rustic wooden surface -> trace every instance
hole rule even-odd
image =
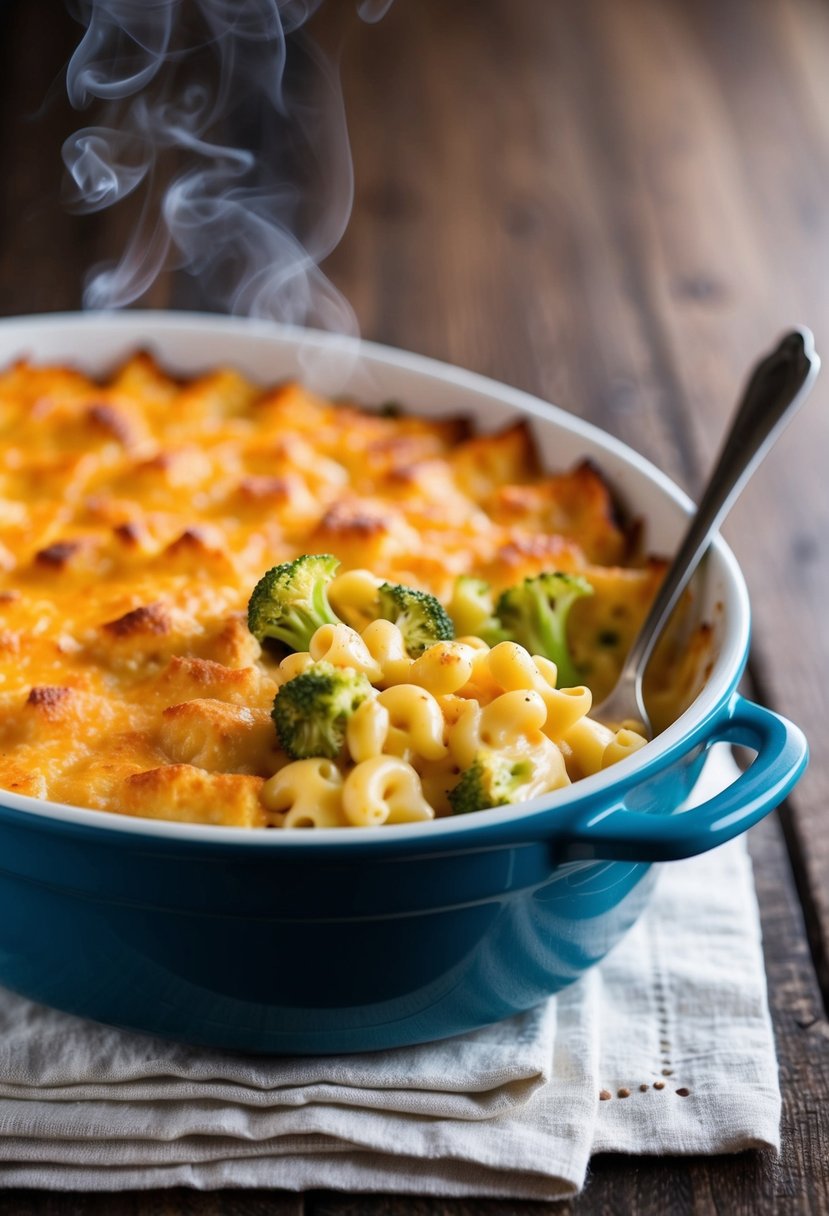
[[[785,326],[805,321],[829,352],[829,11],[821,0],[484,0],[399,0],[380,25],[349,26],[342,59],[357,182],[352,227],[327,268],[357,308],[364,335],[468,366],[544,396],[609,429],[654,460],[693,493],[708,468],[747,365]],[[782,1070],[784,1150],[776,1165],[755,1154],[723,1159],[598,1159],[581,1198],[560,1205],[230,1192],[73,1196],[0,1192],[0,1214],[64,1216],[517,1216],[527,1213],[829,1213],[829,737],[827,733],[829,537],[829,373],[813,398],[751,485],[725,527],[754,593],[751,679],[759,697],[802,723],[813,745],[813,765],[786,807],[752,833],[772,1010]],[[55,0],[5,0],[0,14],[0,314],[77,308],[83,269],[119,249],[129,217],[71,218],[59,206],[60,141],[79,124],[64,100],[61,71],[78,32]],[[161,305],[188,299],[186,285],[161,281],[150,302]]]

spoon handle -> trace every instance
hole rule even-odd
[[[747,481],[793,415],[806,398],[820,367],[812,333],[805,327],[788,332],[774,350],[758,362],[751,374],[720,452],[716,465],[677,553],[662,582],[645,621],[627,657],[622,677],[642,673],[665,624],[720,525]]]

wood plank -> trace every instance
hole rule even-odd
[[[0,1190],[0,1216],[304,1216],[304,1202],[302,1197],[273,1191],[222,1190],[202,1192],[184,1188],[173,1188],[165,1190],[80,1194],[26,1190]]]
[[[434,14],[426,4],[405,18],[393,12],[386,26],[358,35],[364,46],[347,81],[359,195],[351,231],[333,264],[340,284],[360,292],[368,336],[418,348],[503,377],[575,409],[628,440],[693,489],[709,463],[747,365],[789,318],[792,305],[762,289],[780,273],[755,225],[757,186],[733,180],[732,154],[743,135],[722,95],[729,88],[724,69],[714,78],[710,50],[679,4],[609,3],[557,7],[563,26],[531,10],[524,19],[502,8],[475,25],[461,4],[433,39]],[[813,1111],[827,1090],[824,1016],[778,831],[763,827],[756,837],[770,980],[784,1083],[786,1149],[777,1173],[754,1154],[721,1162],[600,1160],[575,1211],[764,1210],[797,1196],[803,1210],[820,1211],[829,1202]],[[419,172],[394,153],[394,139],[415,105],[424,161]],[[778,578],[773,598],[756,613],[760,646],[773,644],[780,610]],[[516,89],[485,98],[474,86],[475,73],[492,79],[497,64]],[[749,508],[730,530],[740,551],[760,507],[748,498]],[[781,528],[790,518],[790,503],[758,478],[759,502],[781,501]],[[754,543],[749,578],[768,586],[768,562]],[[781,476],[788,467],[782,452],[773,454],[762,476]],[[367,282],[359,267],[383,265],[386,285]],[[786,441],[800,450],[817,440],[814,433],[792,431]],[[421,314],[429,282],[441,325]],[[423,84],[423,79],[454,83],[438,101]],[[319,1212],[350,1212],[347,1201],[327,1198]],[[815,281],[822,267],[799,248],[798,257]],[[508,224],[509,202],[521,201],[522,222]],[[465,257],[469,248],[486,251],[487,267]],[[409,294],[407,272],[417,253],[414,293]],[[780,235],[774,259],[786,260],[788,245]],[[458,1204],[447,1211],[470,1213],[489,1208]],[[444,127],[461,128],[465,152]],[[756,90],[769,87],[766,72],[753,76]],[[767,41],[763,56],[773,55],[778,43]]]
[[[829,256],[829,72],[829,12],[808,0],[742,0],[726,8],[717,3],[594,0],[588,4],[524,5],[520,14],[494,4],[479,21],[463,3],[438,17],[430,4],[391,12],[383,25],[354,33],[346,79],[358,187],[354,222],[330,267],[353,296],[368,334],[498,375],[592,418],[652,458],[693,492],[709,467],[748,367],[785,327],[805,319],[820,333],[829,315],[829,283],[823,269]],[[786,817],[824,991],[829,995],[829,838],[820,826],[829,791],[829,742],[824,729],[829,633],[822,624],[829,595],[829,498],[822,489],[829,427],[826,380],[747,490],[724,529],[743,563],[755,607],[754,669],[763,695],[805,727],[815,756]],[[382,265],[384,283],[373,285],[363,268]],[[401,154],[400,131],[412,132]]]
[[[0,200],[0,281],[4,289],[0,298],[0,316],[80,309],[84,282],[92,267],[117,258],[135,223],[141,200],[139,192],[111,211],[84,217],[71,213],[63,203],[65,182],[61,151],[62,143],[73,131],[96,122],[100,111],[73,112],[65,95],[64,68],[80,36],[81,27],[71,19],[65,6],[46,0],[28,0],[24,3],[0,3],[0,150],[4,171]],[[166,306],[172,289],[172,278],[163,275],[143,302],[147,306]]]
[[[0,5],[0,155],[4,167],[0,195],[0,314],[19,314],[77,307],[80,299],[79,279],[91,251],[78,239],[77,224],[61,205],[61,144],[78,121],[69,111],[60,77],[69,49],[77,39],[77,28],[62,7],[39,0],[26,4]]]
[[[464,1200],[435,1197],[421,1198],[407,1196],[365,1195],[344,1196],[331,1192],[309,1193],[306,1202],[308,1216],[543,1216],[546,1212],[554,1216],[569,1216],[574,1210],[569,1202],[550,1204],[536,1202],[477,1199]]]
[[[642,161],[641,204],[653,231],[648,265],[659,317],[674,356],[682,398],[691,417],[701,470],[709,465],[746,366],[774,335],[798,320],[811,321],[820,342],[829,314],[829,293],[823,268],[829,255],[829,229],[825,201],[829,193],[829,109],[820,109],[816,98],[827,98],[827,71],[820,75],[816,62],[829,63],[829,12],[808,4],[744,3],[664,6],[645,0],[625,10],[606,2],[602,18],[614,56],[627,148]],[[787,837],[797,865],[823,991],[829,998],[829,840],[821,828],[829,792],[829,743],[824,729],[829,646],[823,606],[829,595],[829,563],[824,559],[829,507],[824,480],[829,427],[826,378],[745,493],[725,529],[742,563],[752,595],[755,623],[752,668],[762,696],[802,725],[813,744],[813,762],[785,817]],[[633,79],[640,87],[624,90],[622,83]]]
[[[357,200],[351,231],[328,267],[358,308],[366,335],[459,362],[544,395],[621,435],[690,488],[700,485],[746,365],[779,328],[793,319],[826,321],[829,285],[826,280],[829,16],[818,0],[701,0],[693,6],[678,0],[526,0],[522,3],[424,0],[397,4],[377,27],[353,26],[346,52],[348,111],[355,149]],[[533,1212],[823,1212],[829,1208],[825,1111],[829,1035],[779,832],[769,823],[753,834],[784,1097],[785,1154],[773,1173],[755,1154],[718,1161],[603,1159],[595,1162],[586,1194],[570,1206],[310,1195],[304,1209],[319,1216],[524,1215]],[[827,427],[819,397],[764,468],[728,527],[756,598],[755,655],[764,694],[811,729],[817,759],[784,818],[812,924],[814,955],[825,959],[829,841],[816,839],[829,769],[822,730],[828,634],[821,626],[827,586],[825,554],[827,496],[822,491]],[[83,267],[117,252],[127,220],[79,221],[56,205],[60,143],[78,119],[58,103],[42,125],[5,124],[0,136],[8,175],[0,185],[0,312],[76,307]],[[34,111],[75,35],[62,10],[46,0],[26,0],[0,12],[2,113]],[[0,1212],[128,1216],[303,1212],[302,1199],[267,1193],[175,1191],[112,1197],[0,1191]],[[768,601],[759,592],[776,580]]]
[[[674,475],[686,466],[681,421],[669,416],[673,372],[658,334],[649,326],[651,309],[629,307],[643,292],[635,201],[612,165],[603,163],[617,143],[611,106],[597,104],[589,82],[601,79],[601,65],[583,62],[589,42],[581,6],[567,5],[567,21],[553,20],[548,5],[534,1],[523,6],[519,17],[508,4],[490,4],[483,13],[475,4],[400,6],[369,31],[355,30],[346,58],[346,102],[351,121],[357,191],[352,226],[329,267],[356,303],[366,334],[472,367],[534,391],[598,422],[610,416],[616,433],[634,443],[645,435]],[[383,268],[378,285],[365,274],[366,265]]]
[[[754,649],[755,678],[761,683],[764,696],[803,725],[812,745],[813,765],[792,800],[792,813],[783,820],[790,849],[800,870],[800,886],[825,1003],[829,1004],[829,844],[823,825],[829,789],[829,743],[823,730],[827,705],[825,677],[829,667],[829,639],[823,607],[829,594],[826,528],[829,523],[829,500],[825,488],[825,454],[829,447],[828,390],[826,372],[813,401],[773,455],[765,500],[760,489],[742,505],[749,585],[762,586],[768,567],[768,552],[776,553],[781,596],[756,596],[757,642]],[[812,323],[825,356],[829,314],[829,282],[819,268],[829,254],[829,226],[826,204],[829,188],[829,113],[819,102],[829,102],[829,14],[822,5],[766,5],[762,30],[763,53],[757,47],[753,81],[740,73],[745,163],[764,180],[758,239],[768,259],[769,275],[791,315]],[[774,98],[781,112],[775,139],[762,141],[746,116],[760,104],[760,77],[772,73],[773,46],[780,48]],[[778,509],[764,510],[771,501]],[[763,520],[760,529],[750,520]]]
[[[756,1152],[723,1158],[696,1158],[634,1159],[608,1156],[594,1159],[585,1193],[572,1205],[576,1216],[594,1211],[695,1213],[726,1212],[731,1216],[752,1216],[757,1212],[793,1211],[821,1216],[829,1206],[829,1186],[826,1175],[829,1128],[818,1112],[829,1099],[829,1030],[804,931],[801,911],[777,816],[752,829],[751,846],[762,923],[771,1012],[780,1064],[783,1102],[781,1157],[776,1161]]]

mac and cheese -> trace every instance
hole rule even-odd
[[[229,368],[181,382],[139,353],[101,383],[71,368],[16,364],[0,374],[0,787],[38,798],[140,816],[247,827],[345,825],[423,819],[450,811],[447,791],[484,746],[500,748],[545,791],[598,769],[640,745],[629,733],[607,734],[586,716],[591,699],[607,692],[665,567],[634,552],[635,531],[619,524],[604,479],[589,462],[555,475],[540,470],[529,426],[520,421],[495,435],[472,435],[467,421],[371,411],[319,399],[294,382],[263,389]],[[392,620],[373,619],[373,601],[383,580],[427,590],[452,608],[459,575],[486,579],[496,592],[548,569],[580,573],[595,590],[573,608],[570,630],[571,654],[586,687],[560,690],[553,664],[477,640],[477,605],[467,596],[454,605],[458,638],[409,655]],[[324,627],[306,653],[277,654],[253,638],[244,618],[250,590],[265,569],[301,554],[324,552],[341,560],[329,600],[344,624]],[[269,715],[278,691],[320,660],[363,672],[373,692],[348,722],[342,757],[292,759],[283,751]],[[666,638],[651,670],[651,702],[657,722],[666,723],[696,695],[706,655],[704,630]]]

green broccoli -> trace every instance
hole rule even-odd
[[[453,814],[462,814],[521,801],[521,789],[529,784],[533,777],[533,764],[529,757],[517,758],[501,752],[486,749],[478,752],[471,767],[464,772],[459,781],[448,795]]]
[[[282,685],[274,700],[272,715],[282,747],[293,760],[314,757],[336,758],[342,749],[349,717],[371,693],[371,686],[366,675],[351,668],[339,668],[327,662],[321,661],[313,664],[301,674]]]
[[[339,619],[330,607],[327,597],[327,586],[333,578],[339,562],[334,556],[324,554],[302,556],[271,568],[258,582],[250,598],[248,608],[248,627],[258,640],[272,639],[280,641],[292,651],[307,651],[312,634],[323,624],[339,624]]]
[[[456,578],[448,608],[457,635],[479,637],[491,646],[510,638],[495,615],[494,608],[494,599],[490,586],[486,581],[471,575],[462,575]]]
[[[570,687],[579,684],[579,677],[571,657],[566,634],[567,617],[574,602],[579,598],[593,593],[593,588],[585,578],[570,573],[547,572],[528,579],[502,593],[496,605],[495,613],[510,640],[517,642],[533,654],[541,655],[553,661],[558,668],[558,687]]]
[[[406,586],[383,583],[378,590],[378,617],[395,623],[401,631],[408,654],[412,657],[417,657],[428,647],[439,641],[453,639],[454,631],[451,619],[439,601],[431,594]]]

